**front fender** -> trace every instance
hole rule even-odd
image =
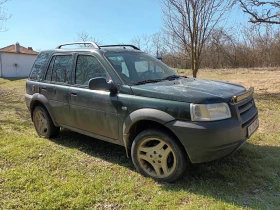
[[[124,145],[126,150],[127,156],[129,156],[128,152],[129,134],[130,128],[137,122],[143,120],[148,120],[156,122],[161,124],[164,125],[169,122],[175,120],[175,118],[169,114],[167,113],[156,109],[144,108],[145,109],[140,109],[135,111],[128,115],[123,124],[123,137]]]
[[[149,120],[157,122],[164,125],[165,124],[171,121],[175,120],[175,118],[169,114],[162,111],[156,109],[144,108],[145,109],[140,109],[133,112],[129,115],[127,117],[124,122],[123,127],[123,134],[129,134],[129,131],[133,124],[141,120]]]

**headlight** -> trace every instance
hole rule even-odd
[[[231,117],[231,113],[229,108],[227,104],[225,103],[218,103],[216,104],[191,104],[190,107],[192,121],[212,121],[226,119]]]

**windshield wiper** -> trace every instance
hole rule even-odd
[[[165,77],[160,80],[171,80],[176,79],[182,77],[178,75],[171,75],[166,77]]]
[[[140,81],[132,84],[133,85],[138,85],[150,83],[154,83],[159,82],[165,80],[171,80],[176,79],[182,77],[178,75],[171,75],[166,77],[165,77],[161,79],[152,79]]]
[[[134,85],[138,85],[150,83],[155,83],[161,81],[161,79],[148,79],[150,80],[145,80],[133,83],[131,84]]]

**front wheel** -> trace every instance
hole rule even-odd
[[[131,151],[132,160],[136,168],[136,170],[145,176],[151,177],[158,181],[172,182],[176,180],[181,176],[182,176],[186,168],[186,156],[182,148],[180,148],[173,137],[166,133],[159,130],[152,129],[148,129],[138,134],[133,143]]]
[[[46,110],[46,109],[40,106],[38,106],[34,109],[33,114],[33,120],[34,126],[38,135],[41,137],[46,138],[54,137],[58,135],[59,134],[60,128],[55,126],[50,116]]]

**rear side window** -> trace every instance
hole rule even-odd
[[[32,80],[39,80],[41,77],[42,73],[46,67],[48,63],[49,57],[50,59],[51,53],[49,52],[41,52],[38,56],[34,63],[33,67],[32,67],[29,79]]]
[[[103,67],[95,57],[87,55],[79,55],[77,59],[75,81],[76,84],[87,85],[90,79],[93,78],[98,77],[102,77],[107,78],[107,74]]]
[[[58,55],[54,57],[53,57],[48,68],[46,76],[46,80],[51,81],[57,82],[68,83],[71,81],[71,72],[73,60],[72,55]]]
[[[46,78],[47,81],[51,81],[52,74],[53,70],[54,60],[55,62],[55,57],[53,57],[51,61],[47,71]]]

